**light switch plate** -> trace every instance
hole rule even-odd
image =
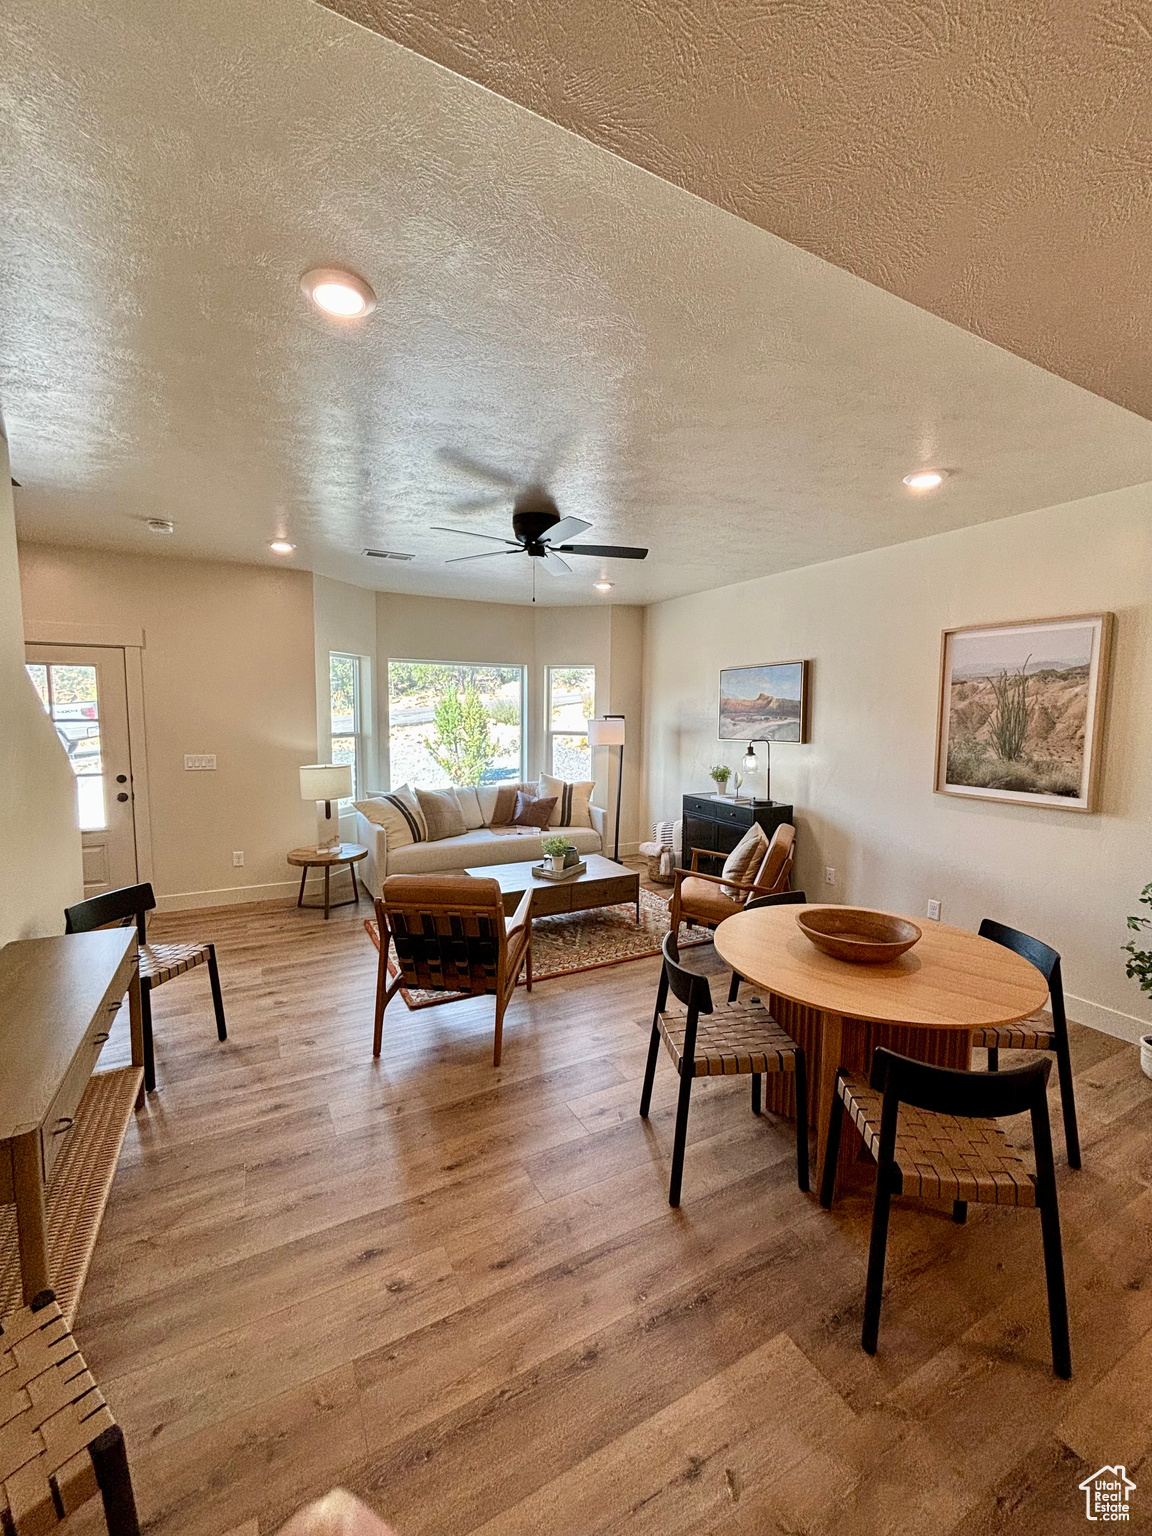
[[[217,769],[216,754],[201,754],[185,753],[184,758],[184,770],[189,771],[213,771]]]

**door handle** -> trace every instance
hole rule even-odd
[[[119,792],[116,797],[117,801],[122,803],[129,801],[129,795],[125,792]]]

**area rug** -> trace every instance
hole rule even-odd
[[[563,975],[610,966],[659,954],[664,936],[669,930],[667,897],[644,889],[640,891],[641,920],[637,926],[633,903],[533,919],[532,930],[533,982],[537,983]],[[419,1009],[454,1001],[467,994],[401,988],[400,993],[409,1009]],[[711,937],[693,929],[693,937],[681,939],[680,948],[709,943]],[[375,920],[365,920],[364,926],[378,951],[379,933]],[[390,976],[398,974],[393,954],[387,962]],[[526,985],[522,976],[518,985]]]

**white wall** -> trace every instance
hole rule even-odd
[[[812,659],[811,742],[773,748],[773,796],[796,806],[798,846],[795,885],[812,896],[924,914],[929,897],[942,899],[944,921],[971,928],[988,914],[1035,934],[1062,951],[1071,1016],[1132,1038],[1148,1028],[1149,1003],[1123,973],[1125,918],[1152,872],[1152,486],[1142,486],[654,606],[648,610],[645,641],[645,820],[676,814],[683,791],[708,791],[707,767],[717,759],[737,766],[743,747],[716,741],[719,668],[806,656]],[[1102,611],[1117,613],[1117,628],[1099,815],[958,799],[933,793],[941,630],[958,625]],[[822,883],[825,865],[838,872],[834,889]]]
[[[21,595],[7,442],[0,431],[0,945],[15,939],[62,933],[64,908],[83,897],[82,860],[74,777],[65,752],[32,687],[25,670]]]
[[[200,906],[283,897],[293,893],[298,880],[284,860],[287,849],[315,841],[315,809],[299,799],[298,765],[316,760],[315,642],[310,574],[231,564],[24,544],[20,552],[25,627],[66,619],[75,626],[106,626],[110,621],[144,630],[142,662],[154,885],[161,908]],[[216,753],[216,772],[185,772],[183,754]],[[233,867],[233,850],[244,851],[244,868]]]

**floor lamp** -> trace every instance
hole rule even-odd
[[[621,715],[607,715],[599,719],[593,719],[588,721],[588,739],[590,748],[619,746],[618,776],[615,817],[615,830],[613,860],[619,862],[619,842],[623,751],[625,743],[625,717]]]

